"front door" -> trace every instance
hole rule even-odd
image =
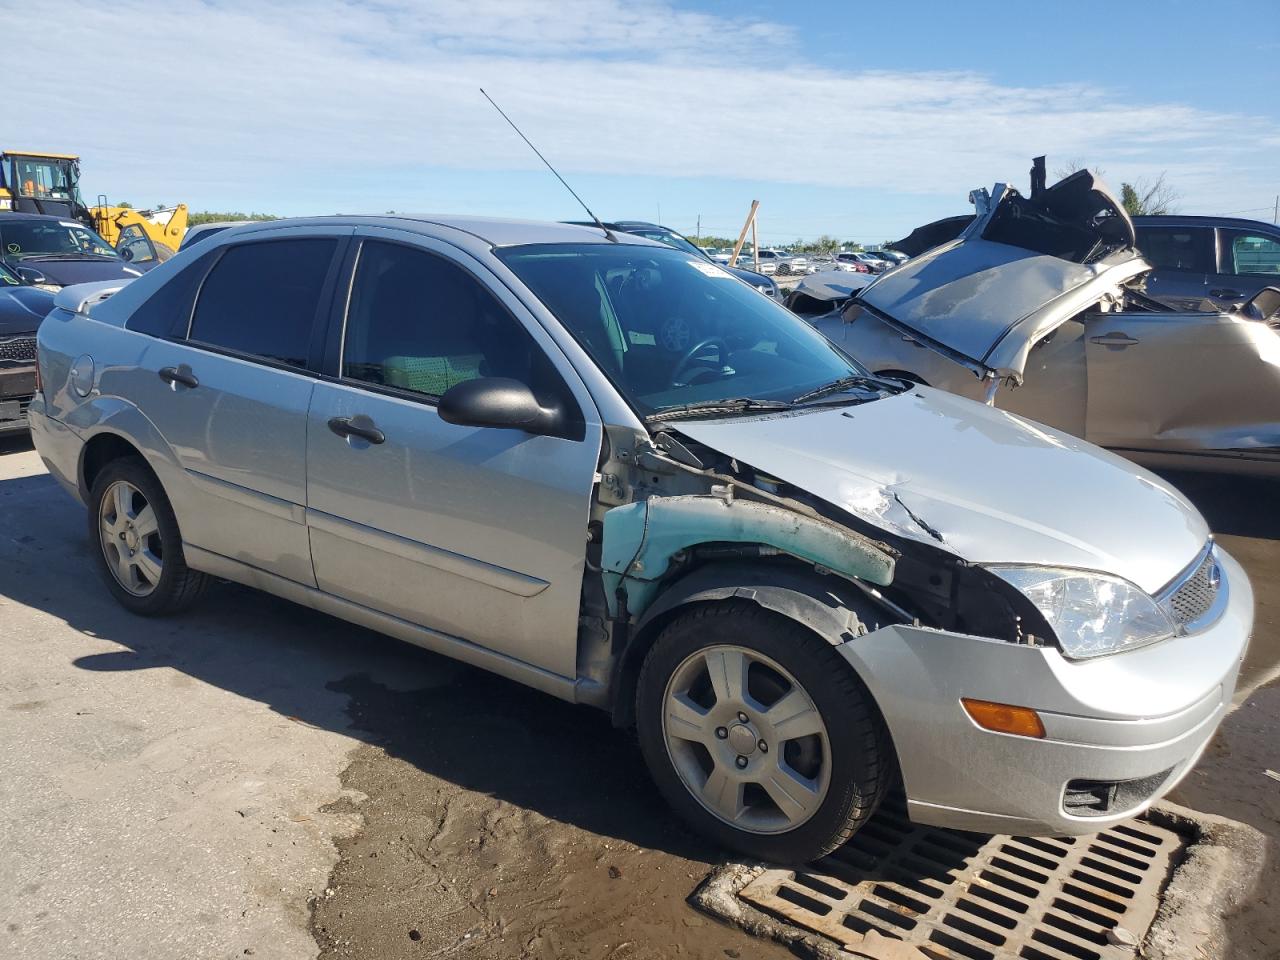
[[[517,301],[464,255],[421,237],[395,243],[396,234],[374,232],[360,247],[338,353],[326,371],[337,375],[317,385],[308,418],[307,513],[316,578],[321,590],[413,623],[475,643],[562,676],[573,677],[590,503],[602,436],[596,412],[572,370],[551,360],[557,348]],[[553,399],[579,414],[569,436],[535,436],[518,430],[456,426],[440,419],[435,408],[440,395],[456,383],[482,376],[510,377],[528,384],[540,398]]]
[[[246,243],[228,248],[204,278],[189,321],[176,337],[151,341],[131,377],[128,391],[177,457],[183,473],[170,492],[185,542],[305,584],[314,584],[304,515],[307,414],[316,377],[309,369],[312,344],[318,345],[317,321],[334,279],[340,238],[331,236]]]
[[[1085,332],[1088,380],[1087,440],[1117,450],[1242,457],[1274,457],[1280,438],[1276,431],[1276,398],[1280,393],[1280,369],[1274,361],[1280,353],[1280,337],[1263,323],[1230,314],[1171,312],[1167,313],[1099,313],[1087,315]]]
[[[1264,229],[1235,229],[1219,228],[1219,272],[1210,279],[1210,295],[1223,309],[1236,309],[1265,286],[1280,286],[1280,232],[1273,233]]]

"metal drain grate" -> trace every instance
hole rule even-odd
[[[1129,960],[1154,919],[1162,891],[1185,841],[1174,831],[1142,821],[1131,821],[1090,837],[1053,839],[979,835],[917,826],[883,809],[843,848],[805,871],[768,870],[741,889],[739,896],[753,906],[852,948],[870,931],[913,944],[925,957],[947,960]]]

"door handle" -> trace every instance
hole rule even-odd
[[[1112,332],[1114,333],[1089,338],[1091,343],[1112,347],[1121,348],[1136,344],[1140,341],[1130,337],[1125,334]]]
[[[353,417],[338,417],[330,418],[327,422],[329,429],[339,436],[346,438],[354,436],[363,439],[372,444],[382,444],[385,440],[385,434],[375,426],[371,418],[364,415],[357,415]]]
[[[1240,291],[1228,288],[1219,288],[1209,290],[1210,296],[1220,299],[1237,299],[1243,296]]]
[[[180,384],[188,388],[195,388],[199,385],[199,381],[188,366],[184,364],[177,367],[170,366],[162,368],[158,371],[158,376],[163,380],[173,386]]]

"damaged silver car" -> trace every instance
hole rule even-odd
[[[1215,470],[1280,476],[1280,289],[1264,287],[1237,311],[1175,309],[1147,295],[1142,282],[1152,269],[1136,247],[1133,223],[1104,185],[1085,170],[1024,198],[1005,184],[972,193],[976,217],[950,219],[915,232],[935,242],[949,231],[951,238],[871,284],[825,275],[809,279],[790,295],[790,305],[875,371],[946,389],[1059,428],[1149,466]]]
[[[485,219],[342,218],[268,222],[218,234],[132,283],[64,289],[38,337],[42,388],[31,405],[32,434],[49,471],[86,506],[90,554],[115,599],[136,614],[161,615],[189,607],[215,577],[249,585],[507,676],[564,699],[609,710],[620,726],[634,727],[658,789],[688,822],[725,845],[774,861],[806,860],[832,850],[860,828],[897,784],[918,822],[1021,834],[1086,834],[1133,815],[1186,776],[1228,708],[1253,619],[1252,591],[1243,570],[1212,538],[1197,511],[1164,481],[1080,440],[948,393],[875,376],[785,309],[702,258],[639,238],[580,226]],[[591,790],[589,774],[565,789]]]

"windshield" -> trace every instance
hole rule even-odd
[[[674,250],[623,244],[524,245],[496,251],[499,257],[566,327],[642,417],[676,406],[722,399],[790,400],[842,378],[867,373],[801,319],[715,265]]]
[[[4,255],[19,258],[45,256],[95,256],[118,259],[116,251],[95,232],[79,224],[69,221],[36,219],[28,220],[0,220],[0,247]]]
[[[19,196],[45,199],[68,200],[77,198],[73,161],[67,160],[17,156],[12,158],[12,187]]]
[[[638,228],[626,230],[627,233],[655,241],[678,250],[693,254],[704,258],[708,256],[707,252],[700,248],[684,237],[667,230]]]

